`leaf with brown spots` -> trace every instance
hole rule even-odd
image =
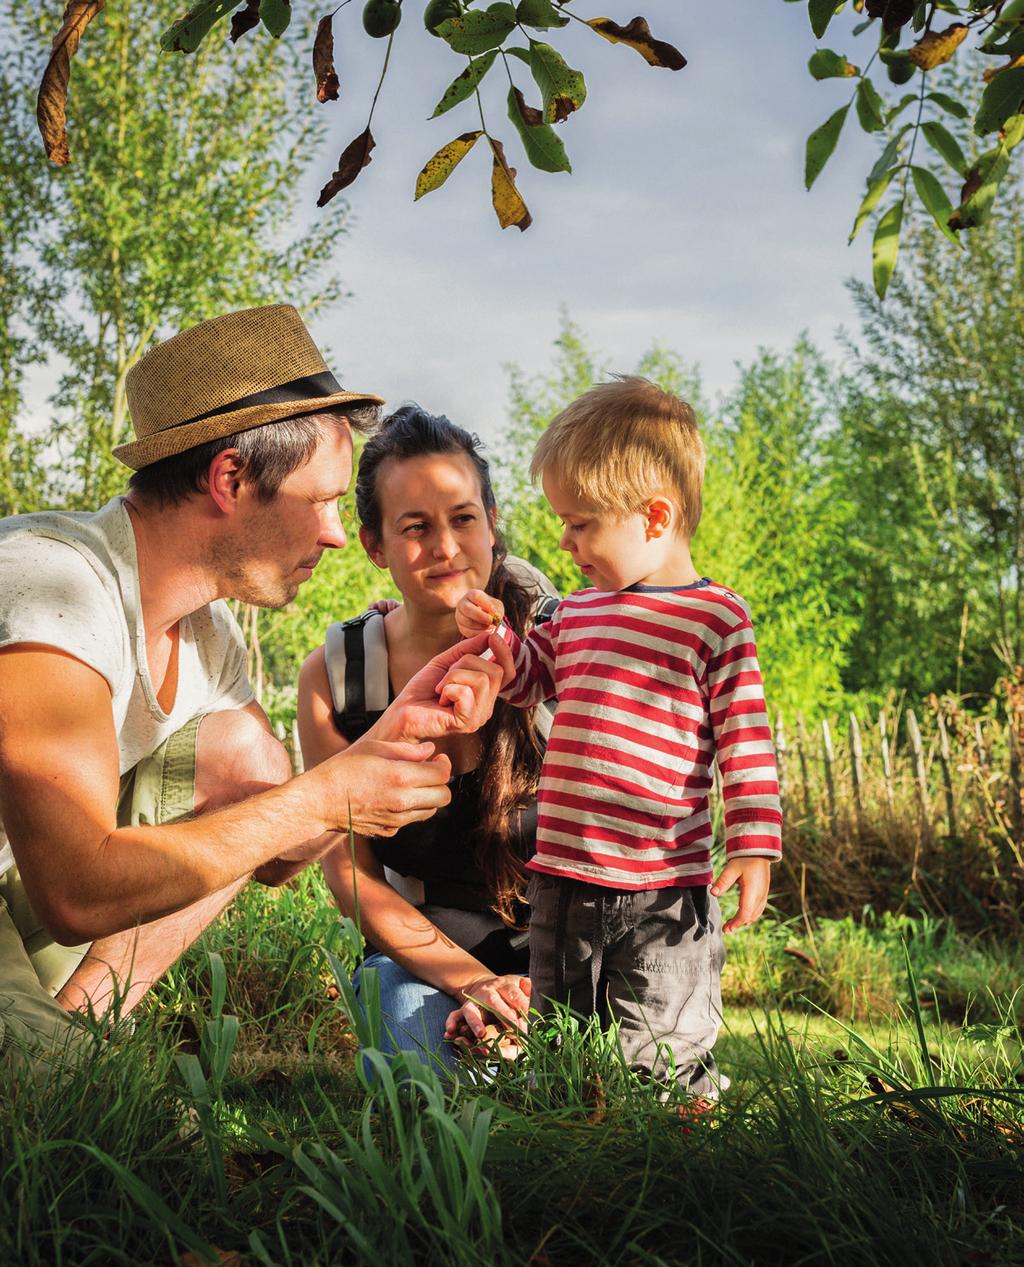
[[[480,129],[462,134],[446,145],[429,159],[417,177],[414,201],[442,186],[455,168],[469,152],[483,133]]]
[[[502,230],[513,225],[524,232],[532,223],[532,219],[524,201],[515,184],[516,170],[509,165],[505,156],[502,143],[489,138],[493,154],[492,179],[492,201]]]
[[[85,29],[104,6],[105,0],[70,0],[65,10],[62,25],[53,41],[50,57],[41,81],[37,101],[37,119],[47,156],[54,164],[65,165],[70,161],[66,128],[66,109],[70,71],[70,60],[76,52]]]
[[[543,99],[544,120],[548,123],[563,122],[569,114],[579,109],[584,103],[587,93],[585,82],[581,73],[570,67],[551,45],[540,41],[531,41],[529,62],[534,79],[541,91]]]
[[[232,43],[236,42],[245,34],[259,25],[260,17],[260,0],[247,0],[247,4],[233,15],[230,28],[230,39]]]
[[[918,68],[927,71],[950,61],[959,46],[968,35],[968,28],[965,24],[960,23],[949,26],[943,32],[927,32],[909,52],[909,59]]]
[[[339,192],[351,184],[359,174],[361,170],[371,162],[371,151],[376,146],[369,127],[348,145],[342,153],[336,170],[320,192],[317,202],[317,207],[323,207]]]
[[[677,71],[686,66],[687,61],[680,51],[670,44],[653,37],[647,22],[643,17],[637,16],[624,26],[608,18],[594,18],[586,23],[597,33],[610,42],[625,44],[639,53],[649,65]]]
[[[513,96],[523,122],[528,127],[537,127],[544,125],[544,117],[542,111],[528,104],[522,93],[517,87],[513,86],[510,90]]]
[[[312,55],[314,73],[316,81],[316,96],[320,103],[338,99],[340,86],[333,59],[333,33],[332,24],[334,13],[323,16],[318,25]]]

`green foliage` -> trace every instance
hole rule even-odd
[[[820,464],[820,447],[830,419],[828,370],[810,346],[802,341],[787,358],[767,353],[741,372],[740,387],[719,411],[704,403],[697,372],[664,348],[653,348],[633,369],[690,401],[706,419],[703,430],[708,453],[703,517],[693,546],[696,567],[736,590],[751,604],[771,706],[816,711],[840,697],[846,645],[854,629],[852,580],[833,546],[847,531],[850,511]],[[564,317],[552,373],[532,379],[512,369],[509,412],[512,424],[499,465],[503,509],[512,550],[539,566],[565,593],[583,584],[568,554],[558,549],[559,523],[526,475],[536,439],[556,412],[607,374],[608,366],[589,349],[579,329]]]
[[[320,120],[310,119],[298,99],[299,41],[252,43],[234,59],[224,46],[205,45],[197,57],[176,61],[159,53],[157,38],[172,11],[169,0],[144,0],[130,8],[110,6],[90,30],[75,60],[68,124],[78,160],[50,176],[33,131],[33,70],[22,61],[8,61],[10,125],[0,155],[5,184],[41,180],[48,196],[37,203],[20,247],[21,256],[63,299],[51,322],[20,317],[32,331],[20,363],[44,351],[64,366],[52,398],[55,420],[39,441],[58,456],[38,497],[92,507],[123,487],[124,470],[109,452],[129,434],[124,381],[129,370],[154,341],[225,310],[273,301],[285,293],[308,313],[339,296],[338,281],[320,276],[323,261],[344,228],[345,210],[341,205],[302,235],[288,236],[299,179],[320,137]],[[9,0],[10,27],[41,37],[53,27],[60,7],[43,12],[23,0]],[[3,502],[4,513],[23,503],[15,496]]]
[[[732,938],[731,952],[747,971],[727,974],[727,1015],[715,1053],[732,1081],[719,1112],[679,1115],[626,1069],[613,1037],[564,1014],[534,1025],[523,1057],[455,1087],[440,1081],[429,1067],[401,1060],[389,1068],[375,1049],[362,1072],[308,942],[325,936],[332,915],[320,877],[303,875],[295,887],[270,892],[250,885],[135,1014],[139,1026],[53,1087],[4,1069],[0,1123],[0,1261],[19,1264],[178,1263],[186,1251],[211,1264],[232,1251],[263,1267],[342,1263],[355,1267],[520,1264],[547,1254],[551,1261],[653,1266],[680,1261],[679,1244],[698,1246],[703,1263],[888,1262],[895,1244],[906,1267],[965,1261],[1015,1262],[1022,1229],[1019,1194],[1023,1060],[1020,996],[992,998],[963,1030],[929,1006],[936,976],[989,965],[997,991],[1015,960],[1010,950],[970,946],[941,924],[898,918],[822,921],[808,928],[767,922]],[[830,985],[786,946],[840,972],[839,1020],[814,1013]],[[847,1022],[849,1001],[867,997],[854,975],[859,964],[888,1012]],[[197,1054],[184,1051],[180,1014],[193,1018],[207,1044]],[[240,977],[290,1006],[268,1013]],[[328,950],[339,988],[350,983],[344,965]],[[237,1042],[216,1026],[237,1012]],[[783,1176],[784,1182],[751,1185],[751,1176]]]
[[[476,101],[483,131],[493,148],[502,144],[486,124],[480,86],[500,52],[505,79],[515,88],[508,54],[522,58],[542,93],[545,124],[561,123],[584,103],[587,90],[582,72],[570,67],[552,44],[535,39],[531,32],[554,33],[574,20],[609,41],[635,48],[650,65],[679,70],[686,61],[674,47],[653,37],[644,18],[635,18],[624,28],[606,18],[589,22],[564,8],[564,0],[520,0],[517,5],[504,0],[474,8],[475,0],[429,0],[423,11],[424,26],[452,52],[468,59],[466,70],[456,78],[439,102],[435,117],[473,95]],[[147,56],[152,47],[187,54],[211,51],[212,35],[223,32],[222,20],[234,11],[230,37],[234,43],[257,26],[256,12],[269,36],[281,38],[292,18],[289,0],[202,0],[170,23],[166,14],[154,30],[132,18],[132,40]],[[370,106],[367,133],[386,76],[402,13],[401,0],[368,0],[362,10],[362,29],[369,38],[387,40],[379,83]],[[522,127],[512,115],[529,161],[544,171],[571,171],[559,138]],[[492,164],[492,198],[502,227],[528,228],[531,219],[517,190],[512,196],[517,211],[513,217],[507,214],[506,164]],[[342,5],[322,18],[317,45],[333,48],[333,21],[346,6]],[[358,166],[349,180],[325,187],[318,202],[321,207],[360,173]],[[222,125],[222,111],[211,107],[206,112],[206,131]],[[243,51],[237,73],[238,80],[252,76],[252,63]],[[117,119],[107,103],[97,103],[103,112],[95,118]],[[166,73],[172,78],[190,73],[168,63]],[[528,39],[529,48],[506,46],[507,39]],[[334,73],[332,54],[325,60],[324,71]],[[76,95],[80,54],[75,62],[74,79]],[[340,21],[354,20],[355,5]],[[62,100],[64,85],[58,84],[55,97]],[[93,32],[88,32],[87,44],[100,38]],[[257,73],[251,80],[259,92],[260,79]],[[246,42],[251,46],[259,31]],[[170,85],[169,97],[178,95]]]
[[[917,693],[940,688],[988,692],[997,673],[996,644],[1008,659],[1019,661],[1024,651],[1024,511],[1022,418],[1024,405],[1019,369],[1024,352],[1024,260],[1020,251],[1024,206],[1016,191],[1006,201],[999,220],[972,235],[963,254],[935,249],[927,234],[915,227],[906,244],[910,268],[894,283],[884,307],[860,283],[852,286],[863,324],[856,374],[849,387],[832,456],[845,496],[855,509],[853,532],[845,539],[863,591],[863,619],[853,640],[845,681],[855,691],[881,680]]]
[[[751,606],[770,708],[810,713],[836,706],[842,695],[842,672],[847,662],[847,647],[856,625],[857,581],[836,546],[849,532],[853,510],[820,455],[834,417],[834,387],[829,369],[812,346],[802,339],[787,356],[762,351],[755,362],[741,370],[738,388],[706,425],[707,458],[704,515],[694,543],[698,568],[739,592]]]
[[[882,191],[896,175],[900,186],[899,197],[881,216],[876,229],[873,273],[876,291],[883,299],[894,271],[910,186],[941,232],[948,238],[984,223],[1011,164],[1012,151],[1024,137],[1024,70],[1012,63],[1024,50],[1024,10],[1010,0],[924,0],[916,4],[867,4],[867,20],[859,20],[865,6],[856,4],[850,38],[864,37],[874,48],[862,74],[830,49],[817,49],[807,65],[816,80],[844,79],[859,73],[851,101],[837,110],[807,140],[805,183],[810,188],[835,150],[849,105],[855,102],[858,121],[864,132],[886,132],[891,143],[885,159],[868,177],[866,192],[853,234],[878,205]],[[941,121],[941,113],[970,121],[978,136],[998,132],[997,144],[970,164]],[[964,182],[957,199],[951,199],[942,186],[947,170],[935,173],[914,162],[922,138]],[[835,16],[849,6],[827,0],[805,0],[814,37],[821,39]],[[916,76],[918,89],[893,102],[891,85],[904,85]],[[896,118],[910,106],[918,107],[912,121],[893,131]],[[941,69],[954,58],[962,71],[951,80]],[[987,87],[979,97],[973,87],[984,68]],[[937,75],[952,91],[932,91]],[[1012,61],[999,64],[992,59],[1009,56]]]

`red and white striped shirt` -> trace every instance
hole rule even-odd
[[[556,694],[558,703],[539,780],[537,845],[531,869],[615,888],[646,889],[710,883],[713,829],[708,805],[714,759],[722,777],[727,857],[781,857],[781,816],[776,763],[749,610],[739,595],[706,579],[691,586],[674,588],[639,585],[614,593],[589,588],[564,598],[548,623],[537,626],[524,641],[509,630],[517,677],[500,693],[513,706],[528,707]]]

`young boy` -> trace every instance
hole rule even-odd
[[[542,1009],[554,1001],[619,1022],[622,1047],[630,1066],[662,1082],[671,1075],[692,1095],[716,1099],[720,1079],[711,1053],[721,1018],[720,973],[725,958],[718,897],[739,882],[740,908],[724,932],[754,922],[766,906],[771,860],[780,858],[781,819],[776,768],[749,610],[739,596],[695,571],[689,545],[700,518],[704,451],[691,406],[638,377],[596,385],[555,418],[537,445],[530,469],[565,528],[560,542],[592,585],[563,599],[552,618],[522,641],[502,627],[516,670],[500,694],[514,706],[529,707],[556,694],[558,702],[539,783],[537,849],[530,866],[530,971],[533,1005]],[[726,863],[712,884],[709,800],[714,760],[718,760],[724,805]],[[455,615],[464,637],[480,632],[503,615],[498,601],[475,589],[461,599]]]

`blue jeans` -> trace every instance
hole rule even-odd
[[[447,1017],[459,1004],[453,997],[417,978],[386,956],[377,951],[367,956],[352,978],[359,993],[362,970],[372,968],[378,971],[383,1027],[380,1048],[383,1053],[392,1054],[398,1051],[416,1052],[439,1073],[441,1066],[454,1076],[458,1067],[457,1054],[452,1044],[444,1040],[444,1030]]]

